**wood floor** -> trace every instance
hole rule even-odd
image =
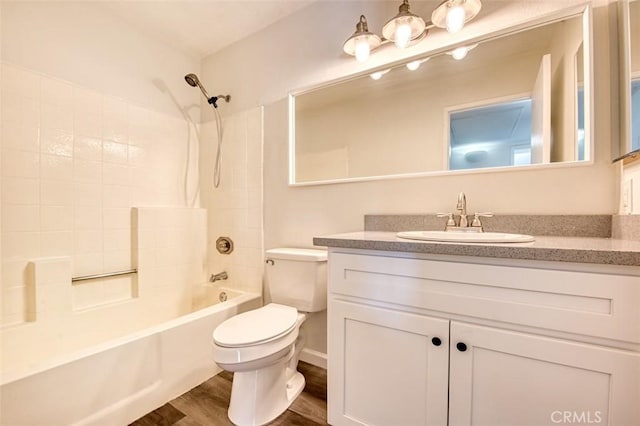
[[[225,371],[213,377],[200,385],[132,423],[131,426],[213,426],[232,425],[227,416],[233,374]],[[306,384],[302,393],[294,402],[289,409],[270,424],[274,426],[278,425],[287,426],[308,426],[327,425],[326,396],[326,370],[300,361],[297,369],[305,376]]]

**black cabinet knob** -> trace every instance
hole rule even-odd
[[[463,352],[467,350],[467,345],[465,343],[459,342],[456,344],[456,348],[461,352]]]
[[[433,337],[432,340],[431,340],[434,346],[440,346],[442,342],[440,338],[436,337]]]

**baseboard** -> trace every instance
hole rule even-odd
[[[317,351],[310,349],[304,348],[300,355],[300,360],[321,368],[327,369],[327,354]]]

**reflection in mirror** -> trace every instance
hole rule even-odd
[[[489,105],[450,112],[449,169],[454,170],[531,164],[531,112],[532,102],[531,98],[493,103]]]
[[[584,79],[589,50],[583,47],[583,13],[490,39],[467,47],[464,56],[459,49],[422,58],[414,58],[411,62],[365,76],[330,84],[291,96],[291,184],[333,181],[489,167],[518,166],[540,163],[575,161],[590,158],[590,149],[579,148],[579,141],[584,140],[585,110],[582,91],[590,86]],[[499,159],[488,149],[472,148],[472,144],[500,147]],[[581,146],[589,146],[590,141],[583,141]],[[480,107],[485,111],[469,112]]]
[[[620,157],[613,161],[616,161],[625,157],[631,153],[640,150],[640,0],[619,0],[618,5],[619,11],[618,20],[620,56],[620,110],[621,120],[620,137],[621,141],[620,148]]]
[[[631,57],[630,62],[631,70],[630,74],[631,82],[630,86],[631,94],[631,151],[640,150],[640,1],[632,1],[629,5],[630,31],[630,51]]]

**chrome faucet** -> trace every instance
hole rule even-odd
[[[438,213],[437,217],[446,217],[447,221],[445,227],[445,231],[456,231],[479,232],[484,232],[484,229],[480,219],[482,217],[492,217],[494,213],[475,213],[473,220],[470,224],[467,213],[466,196],[464,192],[459,192],[456,209],[459,213],[459,219],[456,223],[453,213]]]
[[[467,213],[466,200],[466,196],[464,192],[460,192],[458,196],[458,199],[456,209],[460,212],[459,227],[467,227],[468,225]]]
[[[213,283],[214,282],[221,280],[225,280],[228,279],[228,275],[225,270],[223,272],[216,274],[212,274],[210,277],[209,281]]]

